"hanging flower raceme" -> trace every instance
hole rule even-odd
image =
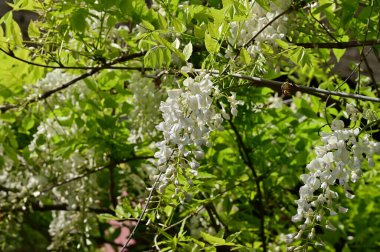
[[[339,193],[333,189],[340,185],[344,190],[345,196],[350,199],[355,198],[351,192],[349,184],[351,182],[355,183],[360,177],[362,173],[361,168],[364,159],[367,159],[369,166],[375,165],[372,158],[375,153],[380,153],[380,144],[370,140],[368,134],[361,138],[359,135],[360,131],[358,128],[354,129],[345,128],[342,120],[333,119],[331,126],[332,133],[322,133],[323,146],[316,147],[316,152],[317,156],[306,166],[308,173],[300,176],[304,184],[299,191],[300,197],[296,202],[298,205],[297,214],[292,217],[293,222],[303,222],[298,233],[288,235],[288,242],[304,238],[313,239],[315,236],[315,225],[321,225],[328,229],[332,230],[336,229],[326,217],[326,215],[334,216],[340,213],[345,213],[349,210],[338,202]]]
[[[230,45],[235,45],[239,47],[245,45],[255,37],[255,42],[248,46],[247,50],[251,57],[254,57],[261,52],[261,43],[267,43],[276,47],[276,39],[282,40],[287,33],[288,20],[288,16],[281,13],[290,7],[291,1],[272,1],[269,5],[270,10],[269,11],[260,6],[255,0],[249,7],[251,15],[244,22],[236,21],[231,22],[230,27],[230,35],[228,39]],[[228,48],[226,55],[227,58],[231,58],[232,48]]]
[[[195,79],[191,78],[184,80],[182,89],[168,90],[168,97],[166,101],[161,103],[160,110],[162,112],[163,120],[156,128],[163,133],[164,141],[157,143],[158,151],[154,154],[157,159],[157,165],[159,169],[163,174],[160,180],[158,191],[163,192],[169,183],[173,181],[176,186],[176,192],[178,192],[178,176],[181,171],[191,185],[191,181],[189,175],[197,176],[197,169],[200,165],[198,161],[203,159],[205,154],[202,147],[210,145],[209,136],[211,131],[222,129],[223,115],[227,120],[228,114],[218,112],[215,105],[214,100],[221,96],[218,89],[213,83],[209,74],[199,76]],[[233,93],[232,96],[227,98],[230,102],[232,116],[237,114],[237,105],[242,103],[237,101]]]

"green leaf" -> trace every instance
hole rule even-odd
[[[130,211],[126,211],[123,206],[119,205],[118,204],[115,210],[115,213],[117,217],[122,218],[129,218],[131,217],[131,213]]]
[[[23,126],[24,130],[28,131],[29,130],[34,126],[35,122],[35,121],[33,116],[27,116],[23,119],[22,124],[22,128]]]
[[[276,42],[281,48],[286,49],[290,48],[289,47],[288,43],[283,40],[277,39],[276,38]]]
[[[157,33],[155,32],[156,33],[152,33],[152,37],[158,42],[163,45],[171,51],[175,53],[178,57],[184,61],[185,61],[185,58],[183,54],[176,48],[164,38]]]
[[[186,27],[183,22],[182,22],[177,19],[172,19],[172,23],[176,32],[182,33],[186,31]]]
[[[240,57],[243,62],[243,63],[248,64],[251,62],[251,58],[249,54],[245,48],[242,48],[240,52]]]
[[[164,56],[163,49],[165,49],[160,47],[156,49],[155,52],[156,53],[157,63],[156,67],[159,67],[157,68],[161,67],[164,61]]]
[[[204,30],[205,32],[204,26],[205,28],[205,24],[203,24],[200,26],[195,25],[194,28],[194,36],[197,38],[203,39],[205,35],[205,34]]]
[[[18,24],[13,18],[12,12],[9,12],[5,22],[6,28],[6,36],[12,40],[11,47],[11,48],[15,45],[22,45],[23,40],[22,37],[22,33],[20,28]]]
[[[168,25],[166,20],[159,12],[158,14],[158,20],[159,24],[162,29],[167,29]]]
[[[111,220],[117,220],[121,219],[113,215],[106,213],[104,214],[98,214],[97,217],[101,222],[107,222]]]
[[[80,8],[73,13],[70,20],[71,28],[72,26],[73,30],[80,32],[84,32],[86,28],[87,24],[86,19],[88,15],[88,10],[86,9]]]
[[[38,37],[40,36],[40,32],[36,25],[34,21],[30,21],[28,28],[28,33],[29,37]]]
[[[168,48],[164,48],[163,51],[163,59],[165,63],[165,66],[168,67],[169,67],[171,63],[172,57],[170,50]]]
[[[198,179],[214,179],[218,177],[214,175],[206,172],[198,172],[197,176],[195,177]]]
[[[145,20],[142,20],[142,26],[146,29],[152,31],[156,30],[155,29],[155,27],[149,22]]]
[[[241,231],[237,232],[233,234],[232,234],[226,238],[227,243],[228,242],[232,242],[237,238],[238,238],[241,233]]]
[[[342,56],[345,54],[346,50],[347,49],[333,49],[333,52],[337,60],[337,62],[339,62]]]
[[[133,7],[132,2],[134,1],[127,0],[129,1],[123,0],[121,2],[120,0],[119,8],[122,13],[126,15],[131,16],[133,12]]]
[[[226,244],[225,240],[221,238],[213,236],[209,234],[202,232],[201,233],[201,237],[207,242],[213,245],[222,245]]]
[[[323,4],[314,10],[313,13],[315,15],[322,12],[328,8],[333,4],[331,3],[326,3],[324,4]]]
[[[191,57],[193,49],[192,44],[190,41],[184,48],[183,53],[184,56],[186,61],[189,60],[190,56]]]
[[[216,24],[212,23],[208,23],[207,30],[208,34],[212,37],[215,38],[219,38],[219,33],[218,26]]]
[[[270,1],[268,0],[257,0],[254,2],[256,2],[264,9],[269,12],[271,11],[269,5],[270,5]]]
[[[115,100],[113,97],[106,97],[104,101],[104,107],[107,108],[117,108],[119,105]]]
[[[205,33],[205,45],[207,50],[210,54],[214,54],[218,52],[219,50],[219,46],[217,40],[213,39],[210,35],[211,34]]]

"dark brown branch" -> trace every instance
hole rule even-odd
[[[372,85],[373,87],[376,91],[377,96],[379,96],[380,92],[379,91],[374,73],[367,59],[366,55],[363,54],[364,50],[364,48],[361,55],[366,66],[369,74],[372,81]]]
[[[95,169],[87,171],[87,172],[78,176],[55,184],[43,190],[42,191],[42,192],[46,192],[51,190],[56,187],[62,186],[69,183],[79,180],[92,174],[95,173],[99,172],[109,167],[112,164],[107,164],[107,165],[95,168]],[[124,159],[116,162],[116,164],[126,163],[129,162],[138,160],[142,160],[146,159],[155,158],[152,156],[135,156],[133,157]]]
[[[316,88],[310,87],[294,84],[292,84],[292,94],[298,91],[312,95],[320,97],[335,96],[341,97],[350,98],[375,102],[380,102],[380,98],[370,97],[362,95],[342,92],[336,91],[332,91]],[[247,85],[251,86],[268,87],[274,90],[279,91],[281,90],[281,87],[285,82],[276,81],[272,80],[268,80],[257,77],[238,74],[230,74],[226,73],[224,75],[247,80],[251,82],[251,83]],[[213,70],[208,71],[200,69],[195,69],[192,71],[199,73],[209,73],[213,75],[219,76],[223,75],[217,71]]]
[[[26,60],[17,56],[12,52],[14,51],[7,51],[1,48],[0,47],[0,51],[12,58],[27,64],[39,67],[46,68],[54,69],[81,70],[91,70],[100,68],[105,69],[113,69],[134,70],[139,70],[143,69],[140,67],[136,67],[118,66],[108,65],[107,67],[107,64],[103,65],[93,66],[69,66],[61,65],[61,64],[58,66],[48,65],[37,63],[32,61]],[[123,56],[119,57],[123,59]],[[120,63],[122,62],[118,62],[116,63]]]
[[[228,120],[230,126],[234,133],[235,134],[238,145],[239,152],[243,161],[250,169],[254,178],[255,184],[256,184],[258,201],[258,208],[259,212],[260,224],[259,231],[260,229],[260,237],[262,244],[263,251],[266,252],[267,250],[266,244],[265,225],[265,213],[263,196],[260,185],[260,179],[254,166],[249,155],[249,151],[244,142],[243,139],[238,130],[232,121],[233,120]]]
[[[81,80],[93,75],[113,65],[131,60],[142,56],[145,55],[145,52],[137,52],[139,53],[135,53],[121,56],[108,63],[104,64],[104,65],[97,68],[94,68],[86,73],[83,74],[64,84],[54,89],[46,91],[46,92],[38,96],[27,100],[20,104],[16,105],[11,105],[9,104],[0,106],[0,109],[3,113],[11,109],[17,108],[24,107],[30,104],[38,101],[43,100],[58,92],[67,88]]]
[[[55,211],[80,211],[84,210],[79,207],[72,208],[67,204],[53,204],[41,205],[36,202],[32,202],[30,206],[30,209],[34,211],[42,212]],[[105,208],[104,208],[89,207],[85,209],[89,212],[90,212],[98,214],[102,214],[106,213],[114,215],[115,214],[113,210]],[[2,212],[13,211],[19,212],[20,211],[25,211],[24,209],[20,208],[2,208],[1,210]]]
[[[221,228],[221,224],[224,228],[225,226],[226,234],[228,237],[228,227],[224,224],[220,218],[220,216],[218,215],[214,205],[212,202],[213,201],[205,201],[202,205],[207,212],[210,218],[211,223],[214,228],[217,231],[215,232],[219,232]],[[200,195],[200,199],[205,200],[210,198],[209,195],[204,194],[206,193],[201,193]],[[220,224],[217,224],[216,219],[218,220]]]
[[[43,212],[50,211],[81,211],[83,210],[79,207],[74,208],[70,208],[68,204],[47,205],[45,205],[41,206],[37,203],[33,203],[31,206],[34,211],[39,211]],[[104,208],[87,207],[89,208],[85,208],[90,212],[98,214],[108,213],[109,214],[115,214],[113,210]]]
[[[0,191],[3,191],[7,193],[10,192],[18,192],[16,189],[12,188],[5,187],[1,185],[0,186]]]
[[[369,40],[367,41],[354,41],[342,42],[338,42],[314,43],[292,43],[295,45],[300,46],[306,48],[328,48],[333,49],[331,48],[340,49],[350,48],[354,47],[371,46],[379,45],[380,44],[380,40]]]
[[[115,209],[117,205],[117,195],[115,193],[116,185],[115,183],[114,172],[116,165],[117,164],[110,164],[108,168],[109,168],[109,194],[110,200],[112,204],[112,205]]]

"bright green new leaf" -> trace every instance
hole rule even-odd
[[[251,57],[245,48],[242,48],[240,52],[240,57],[244,64],[249,64],[251,61]]]
[[[183,50],[183,54],[185,58],[186,61],[189,60],[190,56],[191,57],[193,49],[192,44],[190,41],[184,48]]]
[[[333,49],[333,52],[336,58],[337,62],[339,62],[342,56],[345,54],[346,50],[347,49]]]
[[[158,15],[158,21],[160,25],[161,28],[163,29],[167,29],[168,25],[166,20],[165,17],[163,17],[159,12]]]
[[[223,245],[227,242],[222,238],[216,237],[206,233],[202,232],[201,231],[201,235],[204,240],[211,244],[219,245]]]
[[[206,48],[209,53],[214,54],[218,52],[219,50],[219,46],[218,41],[211,37],[209,33],[205,33],[205,44]]]
[[[149,22],[145,20],[142,21],[142,26],[146,29],[152,31],[156,30],[155,29],[155,27]]]
[[[28,28],[28,33],[29,37],[38,37],[40,36],[40,32],[38,27],[37,27],[35,22],[34,21],[30,21]]]

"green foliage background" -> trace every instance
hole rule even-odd
[[[8,4],[13,8],[0,19],[0,102],[3,106],[0,116],[0,193],[0,251],[74,251],[100,251],[106,243],[120,250],[115,241],[121,230],[110,225],[110,220],[116,220],[132,229],[142,212],[155,169],[151,162],[156,148],[151,143],[161,141],[162,135],[153,127],[161,121],[157,108],[146,105],[145,110],[152,114],[134,114],[137,106],[144,108],[150,98],[136,100],[130,87],[132,83],[140,83],[139,89],[153,87],[151,99],[166,100],[166,90],[176,88],[188,74],[180,69],[188,63],[199,69],[214,70],[221,74],[213,80],[223,93],[235,92],[244,105],[238,107],[238,117],[224,123],[224,130],[211,133],[211,142],[197,176],[192,178],[193,185],[189,185],[184,177],[180,177],[183,192],[173,198],[174,186],[169,186],[164,194],[154,194],[142,222],[134,235],[135,245],[131,245],[130,251],[160,250],[165,251],[265,251],[259,227],[263,223],[267,251],[286,251],[287,244],[281,239],[282,235],[297,232],[297,226],[290,219],[296,212],[296,201],[301,183],[299,176],[306,172],[306,164],[315,157],[314,147],[320,145],[320,132],[329,132],[329,125],[334,117],[349,121],[344,110],[346,103],[354,103],[360,111],[372,115],[361,117],[358,123],[345,126],[365,128],[378,141],[379,120],[379,103],[335,96],[328,97],[315,94],[293,93],[293,97],[283,97],[279,87],[255,85],[246,80],[232,77],[229,73],[260,77],[267,80],[289,81],[297,85],[378,97],[378,83],[363,74],[363,64],[352,63],[352,70],[359,75],[354,81],[346,81],[334,71],[334,65],[345,53],[345,46],[352,42],[374,42],[367,47],[357,46],[363,62],[369,48],[378,55],[380,1],[294,1],[288,13],[291,20],[286,38],[276,41],[276,45],[263,42],[258,57],[251,57],[243,46],[233,48],[239,59],[226,57],[230,22],[246,20],[251,14],[245,1],[232,0],[216,1],[178,1],[160,0],[150,7],[142,0],[55,1],[17,0]],[[338,229],[334,232],[318,227],[316,240],[303,241],[310,244],[309,251],[376,251],[380,249],[380,214],[379,165],[375,156],[375,167],[364,166],[362,179],[352,187],[356,196],[354,200],[340,199],[349,210],[347,214],[329,217]],[[36,84],[54,70],[68,74],[68,80],[89,73],[67,88],[37,102],[29,100]],[[31,11],[38,14],[38,18],[30,22],[26,39],[12,15],[19,11]],[[51,220],[64,211],[66,224],[53,237]],[[132,132],[143,125],[146,129],[141,139],[130,141]],[[77,155],[89,159],[81,165],[66,169],[66,165],[76,160]],[[51,136],[37,133],[44,123],[52,126]],[[268,100],[275,95],[286,102],[274,108]],[[256,3],[269,11],[270,1],[261,0]],[[31,177],[38,180],[38,186],[29,187]],[[322,43],[332,43],[334,48],[323,48]],[[8,104],[17,104],[17,108],[7,109]],[[316,246],[316,241],[324,243],[324,248]],[[37,146],[34,150],[29,147],[33,142]],[[258,196],[258,185],[262,195]]]

